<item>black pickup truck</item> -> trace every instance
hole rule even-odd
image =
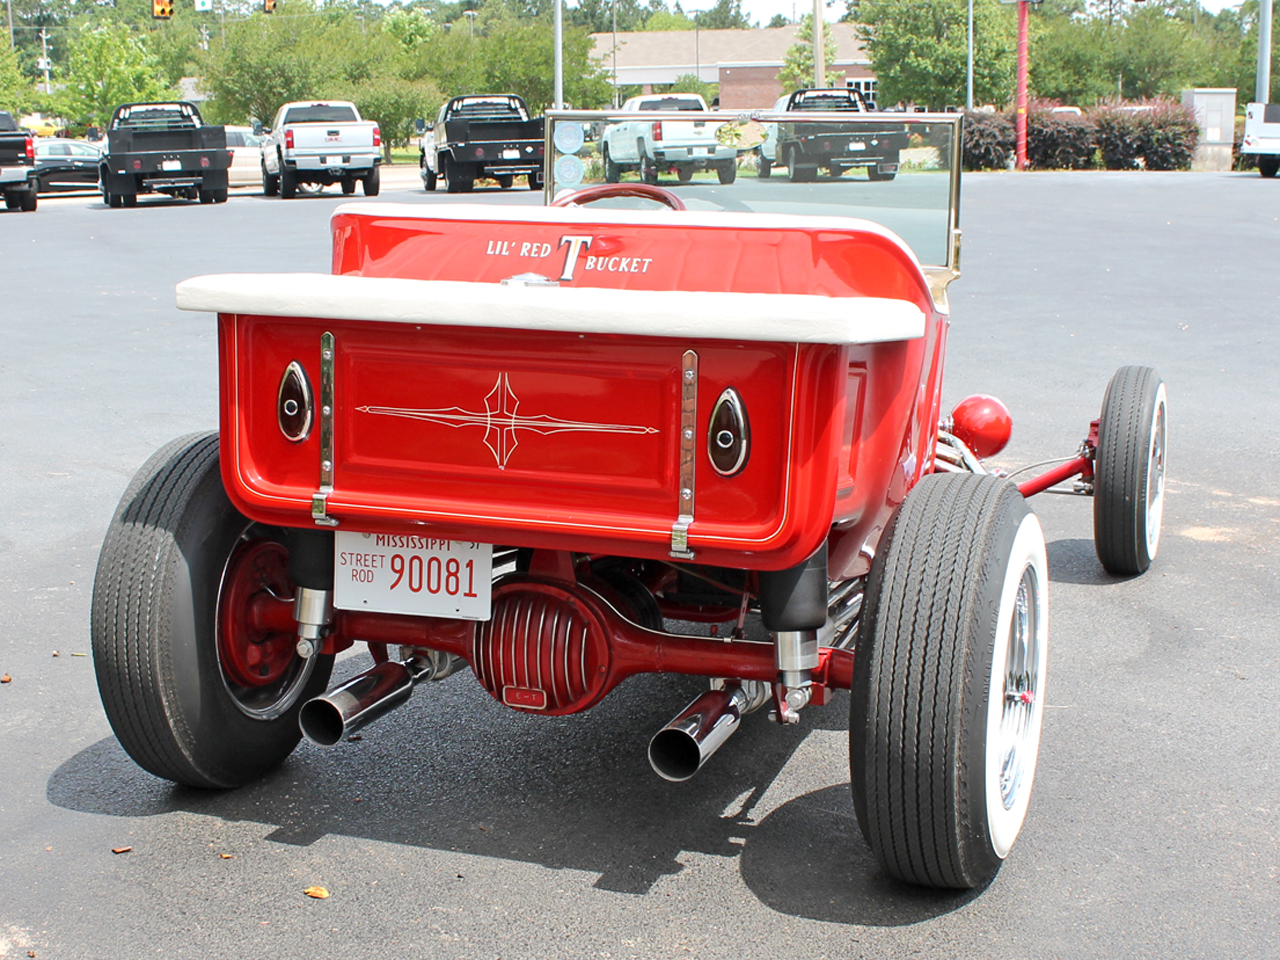
[[[802,121],[777,123],[776,142],[771,145],[766,141],[762,148],[772,147],[772,156],[763,148],[760,153],[759,176],[766,177],[772,164],[786,165],[792,182],[815,180],[819,169],[826,169],[831,176],[838,177],[848,169],[865,168],[871,181],[892,181],[898,172],[900,151],[908,146],[908,134],[905,124],[891,122],[881,114],[874,113],[874,104],[869,103],[858,90],[850,88],[814,88],[795,91],[777,104],[774,110],[782,112],[842,112],[871,114],[875,119],[856,120],[834,126],[829,122],[818,124]]]
[[[420,142],[420,170],[425,189],[432,192],[441,178],[445,180],[448,192],[470,192],[477,178],[494,178],[503,189],[510,189],[516,176],[525,175],[530,189],[542,189],[544,174],[544,122],[542,118],[531,119],[527,105],[520,96],[501,94],[454,97],[443,105],[433,126],[425,130]]]
[[[187,101],[127,104],[117,107],[108,126],[107,147],[100,169],[100,184],[104,200],[110,207],[135,206],[141,193],[160,193],[176,198],[199,199],[201,203],[223,203],[228,197],[228,170],[231,160],[224,127],[205,125],[196,106]]]
[[[11,114],[0,110],[0,189],[3,193],[6,207],[11,210],[34,211],[37,207],[38,182],[35,171],[34,136],[29,132],[21,129]]]

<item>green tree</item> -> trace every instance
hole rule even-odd
[[[751,21],[743,12],[741,6],[741,0],[718,0],[710,10],[694,16],[701,29],[750,29],[754,26]]]
[[[406,143],[414,134],[414,119],[433,116],[443,100],[437,87],[429,81],[412,81],[384,76],[359,83],[353,88],[340,90],[340,98],[353,100],[363,119],[377,121],[381,133],[386,161],[390,162],[391,145]]]
[[[812,87],[815,77],[813,50],[813,15],[803,16],[796,34],[796,42],[785,53],[783,66],[777,77],[785,92]],[[824,29],[823,35],[824,59],[828,85],[839,84],[842,74],[832,70],[837,54],[837,46],[832,30]]]
[[[32,80],[23,74],[20,65],[17,51],[6,47],[0,47],[0,109],[4,109],[13,114],[15,118],[31,109],[36,99],[36,94]]]
[[[694,30],[696,25],[693,19],[686,16],[677,6],[677,10],[673,12],[664,9],[653,11],[645,21],[642,29],[648,32]]]
[[[967,30],[967,0],[914,0],[909,4],[896,0],[861,0],[856,10],[860,34],[867,46],[878,83],[878,100],[885,103],[906,101],[937,109],[964,103],[966,92]],[[974,0],[975,43],[974,56],[974,101],[1005,103],[1013,94],[1016,63],[1016,13],[996,0]]]
[[[382,20],[382,30],[395,38],[406,48],[411,50],[420,44],[438,35],[441,31],[441,26],[420,8],[408,9],[401,8],[389,12]]]
[[[143,40],[126,26],[105,24],[94,27],[85,23],[73,35],[68,61],[62,80],[66,86],[55,98],[57,111],[75,124],[105,125],[116,107],[123,103],[148,101],[170,97],[173,93],[160,78],[160,64],[147,50]]]
[[[701,95],[709,105],[718,97],[719,84],[701,81],[694,73],[679,75],[670,87],[670,92],[683,93],[695,93]]]

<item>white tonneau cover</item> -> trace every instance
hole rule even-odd
[[[193,278],[177,285],[177,306],[184,310],[233,314],[627,335],[748,341],[851,344],[908,340],[924,336],[925,315],[914,303],[894,299],[859,297],[838,298],[808,295],[631,290],[587,287],[535,286],[314,274],[224,274]]]

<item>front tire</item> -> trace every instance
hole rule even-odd
[[[970,889],[990,881],[1006,858],[1025,818],[1037,759],[1042,719],[1048,628],[1046,547],[1039,522],[1011,482],[965,474],[924,477],[894,516],[873,562],[855,658],[850,725],[851,781],[858,821],[865,838],[888,873],[905,882],[940,888]]]
[[[278,175],[272,175],[268,173],[264,162],[261,166],[263,189],[263,195],[269,197],[278,196],[280,189],[280,179]]]
[[[602,157],[604,172],[604,179],[606,183],[616,183],[620,182],[622,172],[620,166],[612,160],[607,144],[602,146]]]
[[[217,434],[180,438],[158,451],[135,476],[115,513],[100,555],[93,593],[91,628],[94,662],[104,709],[121,745],[138,764],[159,777],[198,788],[230,788],[255,780],[282,763],[300,739],[297,716],[302,703],[325,690],[333,657],[297,658],[294,635],[257,630],[249,622],[246,600],[263,590],[285,600],[292,591],[287,578],[287,552],[270,530],[251,523],[234,508],[221,485]]]
[[[1165,486],[1165,460],[1167,441],[1166,388],[1158,373],[1150,367],[1130,366],[1119,368],[1107,386],[1100,417],[1094,481],[1094,527],[1096,552],[1105,569],[1114,576],[1134,576],[1147,571],[1156,555],[1161,532]]]
[[[280,195],[282,199],[292,199],[296,197],[298,189],[298,180],[296,171],[282,164],[280,168]]]
[[[436,191],[438,177],[436,172],[426,165],[425,156],[421,162],[421,174],[425,191],[432,192]]]

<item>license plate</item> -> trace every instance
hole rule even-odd
[[[520,153],[518,149],[505,149],[500,152],[500,158],[509,160],[520,159]]]
[[[335,581],[334,606],[341,609],[474,620],[489,620],[491,607],[492,545],[412,536],[339,531],[335,535]]]
[[[176,171],[181,169],[181,162],[177,160],[163,160],[160,165],[161,170],[166,171]]]
[[[851,142],[849,145],[849,151],[866,151],[866,142]]]

